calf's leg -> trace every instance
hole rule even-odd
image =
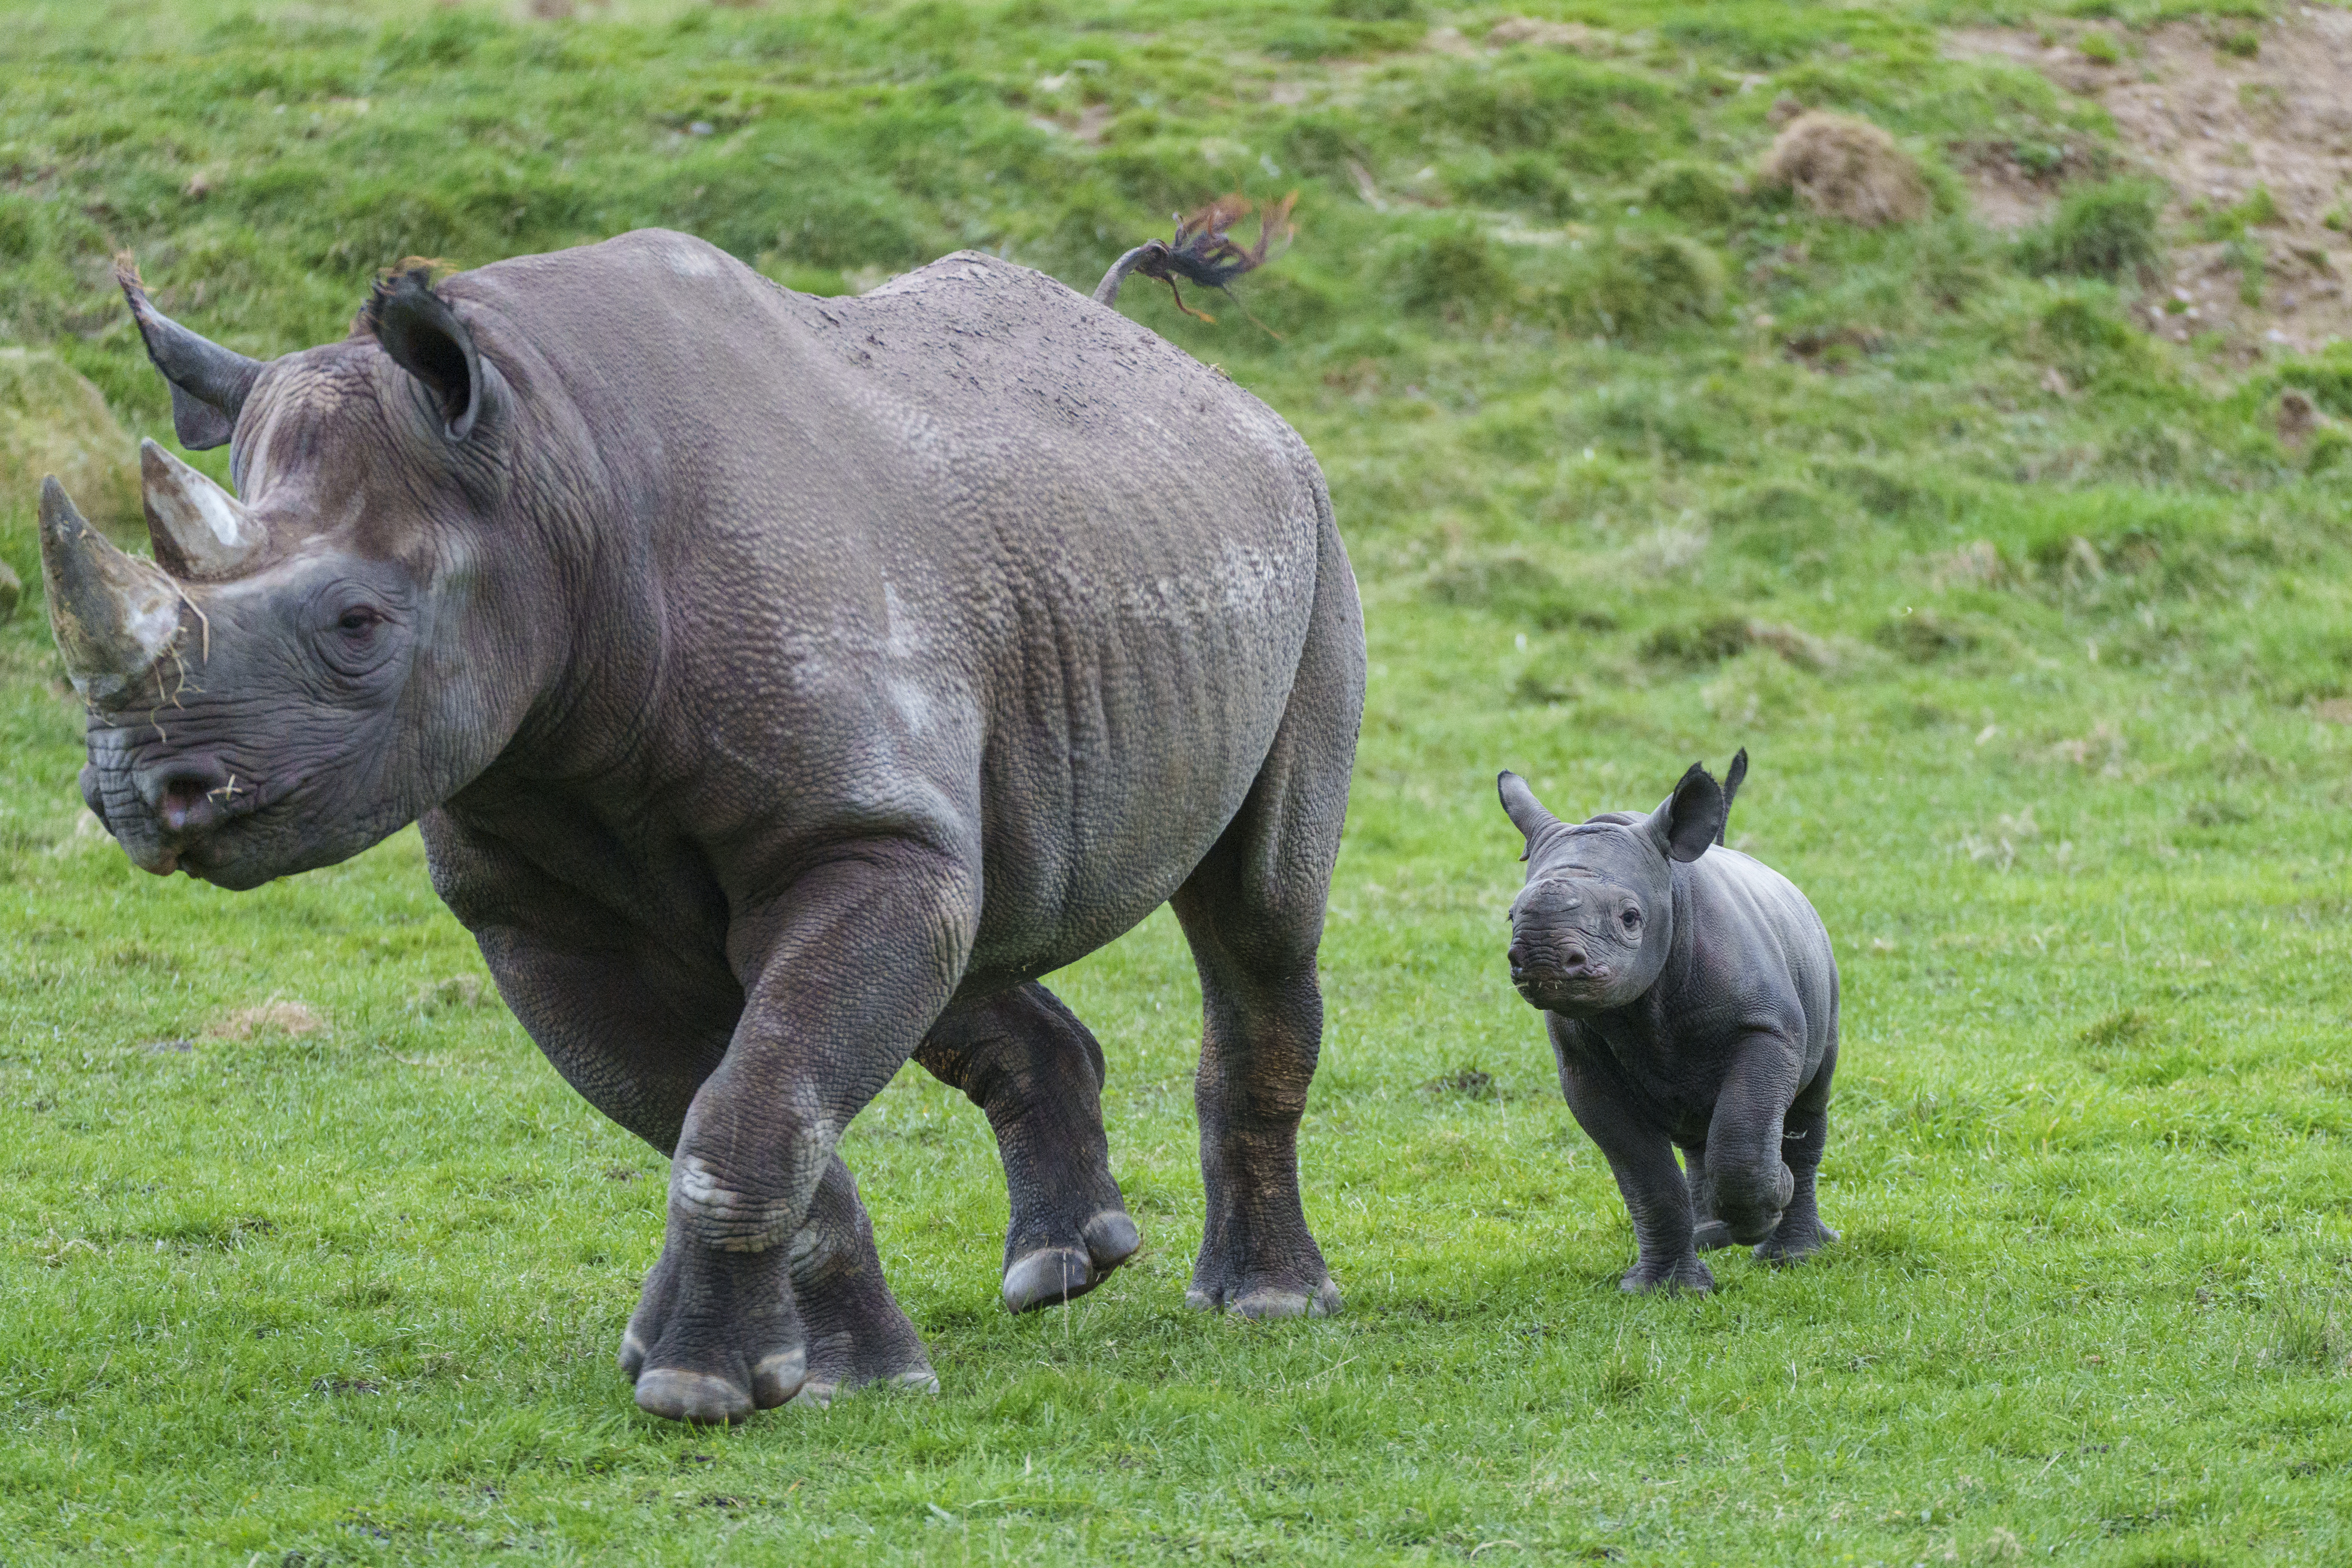
[[[1783,1123],[1797,1092],[1801,1059],[1792,1041],[1767,1029],[1748,1033],[1734,1049],[1731,1067],[1719,1089],[1706,1142],[1706,1184],[1713,1213],[1723,1222],[1732,1241],[1750,1246],[1762,1243],[1774,1233],[1795,1194],[1794,1175],[1783,1158]]]
[[[1706,1177],[1706,1146],[1704,1142],[1681,1143],[1685,1158],[1685,1182],[1692,1200],[1694,1214],[1694,1247],[1699,1251],[1714,1250],[1733,1245],[1727,1227],[1714,1215],[1712,1193]]]
[[[1713,1275],[1696,1254],[1693,1199],[1666,1134],[1652,1127],[1612,1074],[1555,1037],[1564,1096],[1577,1121],[1604,1154],[1620,1188],[1637,1239],[1635,1266],[1620,1278],[1621,1289],[1631,1292],[1664,1289],[1712,1290]]]
[[[1782,1158],[1792,1177],[1791,1195],[1773,1233],[1754,1249],[1758,1259],[1776,1263],[1797,1262],[1839,1237],[1820,1220],[1815,1192],[1816,1173],[1823,1154],[1828,1127],[1827,1108],[1836,1049],[1833,1043],[1816,1074],[1789,1109],[1782,1135]]]
[[[950,1011],[933,1026],[914,1056],[932,1074],[966,1095],[985,1112],[996,1135],[1007,1180],[1011,1210],[1005,1249],[1003,1296],[1008,1310],[1018,1312],[1073,1299],[1091,1289],[1137,1250],[1140,1239],[1110,1173],[1099,1098],[1105,1069],[1100,1046],[1080,1020],[1042,984],[1031,983]]]

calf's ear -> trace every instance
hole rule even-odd
[[[1720,837],[1727,817],[1727,803],[1723,791],[1700,764],[1694,763],[1678,783],[1672,795],[1644,821],[1643,829],[1664,856],[1673,861],[1694,862]]]
[[[1521,861],[1528,859],[1535,840],[1547,829],[1559,826],[1558,819],[1538,801],[1526,781],[1515,773],[1505,771],[1498,775],[1498,792],[1503,807],[1528,843],[1520,857]]]
[[[431,288],[429,268],[419,266],[382,278],[374,286],[361,321],[395,363],[415,379],[432,399],[451,441],[463,440],[475,426],[486,395],[485,370],[468,330],[447,303]]]

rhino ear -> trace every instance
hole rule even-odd
[[[1720,837],[1727,815],[1725,793],[1701,764],[1694,763],[1679,781],[1672,795],[1643,822],[1643,829],[1667,859],[1682,862],[1696,861]]]
[[[1559,820],[1538,801],[1526,781],[1515,773],[1505,771],[1498,775],[1498,792],[1503,807],[1527,840],[1527,846],[1519,858],[1523,861],[1528,859],[1537,838],[1549,829],[1559,826]]]
[[[433,400],[449,440],[463,440],[471,430],[480,412],[486,391],[484,368],[469,331],[447,303],[430,287],[428,268],[414,267],[377,281],[361,321],[393,361],[416,381]]]
[[[219,447],[231,439],[238,415],[263,367],[262,363],[212,342],[162,314],[152,306],[132,257],[125,251],[115,258],[115,273],[152,363],[164,377],[171,391],[175,434],[183,446],[194,451]]]
[[[1718,828],[1716,843],[1724,844],[1728,814],[1738,792],[1746,776],[1748,766],[1748,753],[1743,746],[1736,754],[1722,783],[1723,810],[1726,826]]]

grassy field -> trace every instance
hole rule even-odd
[[[240,896],[138,874],[79,809],[78,724],[36,603],[0,637],[0,1563],[796,1562],[2327,1563],[2352,1561],[2352,1054],[2347,1054],[2352,809],[2352,352],[2303,360],[2218,334],[2174,347],[2132,324],[2137,276],[2101,277],[2097,198],[2017,242],[1971,216],[1970,171],[2000,156],[2077,194],[2124,170],[2105,117],[2024,68],[1948,58],[1939,28],[2008,19],[2078,37],[2080,17],[1757,0],[1537,7],[1601,29],[1573,47],[1489,45],[1500,10],[1440,11],[1418,0],[1062,0],[737,9],[629,0],[605,7],[26,0],[0,37],[0,339],[58,349],[131,429],[168,438],[167,404],[103,275],[110,250],[133,246],[166,310],[250,353],[340,336],[375,268],[414,252],[469,265],[658,222],[703,233],[793,287],[841,292],[961,244],[999,248],[1081,286],[1180,205],[1300,189],[1298,244],[1208,325],[1135,283],[1125,308],[1266,396],[1321,454],[1367,597],[1371,697],[1325,960],[1330,1026],[1301,1146],[1308,1212],[1348,1302],[1337,1321],[1259,1326],[1181,1310],[1202,1209],[1190,1098],[1199,994],[1168,915],[1053,981],[1106,1044],[1113,1160],[1148,1248],[1076,1308],[1009,1320],[996,1304],[1003,1185],[979,1112],[910,1068],[847,1135],[895,1287],[929,1344],[943,1388],[694,1432],[638,1415],[611,1355],[661,1236],[664,1163],[570,1093],[487,989],[470,942],[431,896],[413,831],[348,865]],[[1514,766],[1562,814],[1655,803],[1684,765],[1752,755],[1732,835],[1811,891],[1839,945],[1847,1010],[1822,1202],[1843,1242],[1787,1273],[1718,1254],[1712,1298],[1621,1298],[1633,1238],[1606,1170],[1559,1100],[1537,1018],[1508,989],[1501,955],[1518,849],[1491,781]],[[1920,164],[1932,211],[1877,231],[1841,224],[1753,178],[1781,97],[1873,118]],[[7,496],[0,553],[34,579],[27,495]],[[2273,415],[2283,387],[2311,394],[2321,427],[2289,446]],[[2156,6],[2081,6],[2126,53]],[[2209,26],[2233,50],[2268,25],[2251,8]]]

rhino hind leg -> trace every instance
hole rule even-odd
[[[1095,1288],[1139,1248],[1140,1237],[1110,1173],[1099,1096],[1106,1070],[1099,1045],[1079,1019],[1046,988],[1034,982],[950,1011],[932,1029],[914,1055],[921,1065],[983,1109],[997,1138],[1011,1198],[1002,1293],[1007,1308],[1016,1313],[1076,1299]]]
[[[1323,1019],[1317,965],[1330,875],[1338,850],[1363,693],[1363,640],[1357,595],[1328,521],[1312,623],[1287,705],[1268,756],[1235,818],[1171,901],[1192,951],[1204,997],[1203,1045],[1195,1083],[1206,1205],[1202,1240],[1186,1300],[1189,1306],[1261,1318],[1331,1315],[1341,1299],[1304,1216],[1297,1152],[1297,1131],[1319,1052]]]
[[[864,1385],[876,1384],[936,1393],[940,1385],[916,1330],[886,1287],[870,1221],[848,1169],[836,1153],[820,1184],[809,1215],[791,1247],[790,1274],[805,1339],[805,1379],[791,1403],[821,1408],[839,1395]]]

